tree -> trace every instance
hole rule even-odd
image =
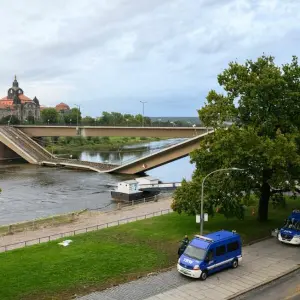
[[[221,168],[235,167],[244,169],[244,172],[218,172],[207,178],[205,185],[205,208],[211,215],[217,209],[228,217],[232,216],[243,217],[242,203],[254,193],[259,197],[258,214],[258,221],[264,221],[268,220],[268,210],[270,199],[276,202],[276,194],[282,193],[286,191],[298,191],[297,186],[300,175],[300,79],[300,70],[297,57],[293,57],[291,63],[279,67],[275,65],[274,58],[264,55],[255,61],[247,60],[244,65],[232,61],[226,70],[218,76],[218,82],[225,92],[220,94],[213,90],[208,93],[206,105],[199,111],[199,116],[205,126],[211,126],[215,129],[214,133],[209,135],[202,140],[199,148],[191,154],[191,161],[197,165],[191,182],[184,181],[181,188],[176,191],[173,206],[178,212],[185,211],[191,214],[199,212],[200,202],[201,182],[205,175],[214,170]],[[222,125],[228,120],[233,120],[233,125],[227,129]]]
[[[81,111],[77,108],[72,108],[68,113],[64,114],[64,120],[66,124],[71,124],[76,125],[77,123],[77,118],[78,120],[79,125],[81,121]]]
[[[46,108],[41,111],[41,117],[44,124],[55,124],[59,121],[58,120],[59,115],[55,108]]]
[[[1,118],[0,123],[1,124],[7,125],[8,123],[12,125],[16,125],[20,124],[20,120],[14,115],[7,115],[9,116],[4,116],[6,117]]]
[[[95,125],[95,119],[89,116],[85,116],[87,117],[82,118],[81,123],[82,125],[87,126],[91,126]]]

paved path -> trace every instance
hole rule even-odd
[[[83,229],[87,227],[110,222],[116,222],[111,224],[111,226],[117,225],[116,221],[128,218],[133,218],[137,216],[143,216],[146,214],[151,214],[158,211],[170,209],[170,207],[172,200],[171,198],[160,199],[158,202],[150,202],[123,208],[120,210],[116,210],[108,212],[104,212],[94,211],[85,213],[79,216],[77,220],[73,222],[53,227],[48,227],[35,230],[29,230],[22,232],[15,233],[12,235],[0,236],[0,252],[4,250],[4,245],[20,243],[9,247],[8,250],[19,248],[24,246],[23,241],[34,240],[27,245],[37,244],[39,238],[66,232],[70,232],[76,230]],[[135,222],[135,219],[130,220]],[[49,241],[45,239],[44,242]]]
[[[80,298],[80,300],[149,300],[204,299],[208,300],[229,299],[236,294],[247,290],[252,287],[256,286],[267,280],[276,278],[282,274],[296,267],[300,262],[299,249],[295,247],[291,247],[281,244],[274,239],[270,239],[247,247],[243,248],[243,262],[236,270],[230,269],[211,276],[204,282],[184,277],[177,272],[176,267],[171,271],[148,277],[112,288],[101,292],[97,292]]]
[[[300,300],[300,272],[299,270],[295,272],[271,283],[252,292],[250,292],[242,296],[235,298],[235,300],[253,300],[251,299],[260,300]]]

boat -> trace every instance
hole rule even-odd
[[[160,193],[160,189],[150,188],[152,189],[141,189],[141,186],[150,185],[156,185],[160,183],[161,182],[157,179],[150,176],[145,176],[147,177],[143,177],[125,181],[119,182],[117,186],[114,190],[111,191],[111,196],[113,200],[122,201],[131,201],[149,198],[159,194]]]

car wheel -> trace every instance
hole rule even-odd
[[[203,271],[200,276],[200,278],[203,282],[204,281],[207,279],[207,271]]]
[[[236,259],[234,259],[232,263],[232,268],[234,269],[238,267],[238,260]]]

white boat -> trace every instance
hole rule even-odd
[[[131,180],[123,181],[118,183],[116,189],[111,191],[111,196],[114,200],[123,201],[129,201],[152,197],[159,194],[161,190],[157,189],[141,190],[141,186],[150,185],[155,185],[159,184],[159,180],[150,176],[146,176],[148,177],[142,177]]]

